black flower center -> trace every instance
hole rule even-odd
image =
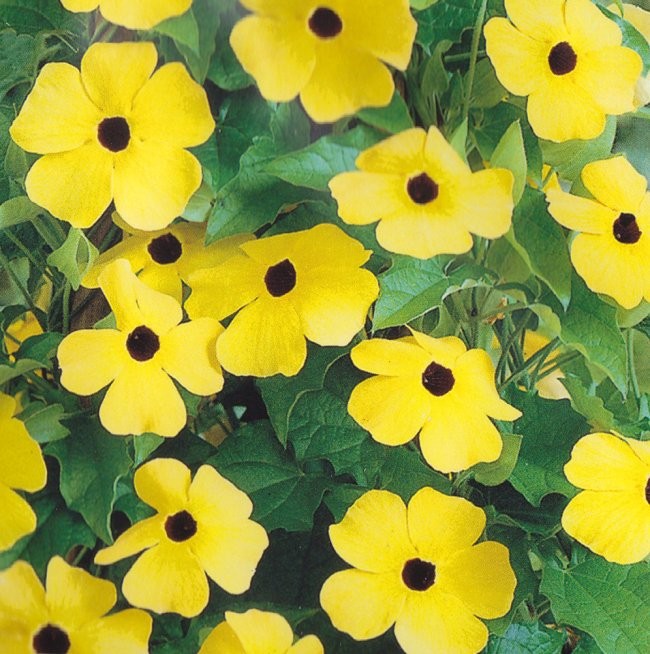
[[[548,62],[552,72],[556,75],[564,75],[569,73],[575,69],[577,62],[577,55],[569,43],[564,41],[556,44],[551,50],[548,56]]]
[[[449,392],[453,387],[455,382],[454,376],[451,370],[435,362],[431,362],[427,367],[422,374],[422,383],[426,390],[435,396],[442,396]]]
[[[102,146],[113,152],[118,152],[123,150],[128,146],[130,139],[130,128],[125,118],[119,116],[104,119],[98,126],[98,139]]]
[[[148,244],[147,249],[151,257],[156,263],[163,264],[170,264],[176,262],[180,257],[182,253],[182,246],[178,239],[171,233],[167,233],[154,239]]]
[[[613,233],[615,238],[620,242],[626,244],[634,244],[638,242],[642,234],[638,226],[635,215],[628,213],[621,213],[615,221],[613,225]]]
[[[650,478],[649,478],[646,484],[645,491],[645,498],[648,504],[649,503],[650,505]]]
[[[290,292],[296,286],[296,271],[292,263],[286,259],[268,268],[264,280],[266,286],[269,293],[275,297],[280,297]]]
[[[142,325],[135,328],[128,336],[126,345],[128,351],[132,358],[138,361],[146,361],[151,359],[160,348],[159,338],[152,330]]]
[[[319,7],[311,15],[308,22],[309,27],[316,36],[326,39],[335,37],[340,33],[343,27],[342,21],[338,14],[329,8]]]
[[[430,178],[426,173],[421,173],[421,174],[408,180],[407,187],[407,193],[414,202],[418,204],[426,204],[438,198],[439,188],[435,181]]]
[[[168,517],[165,522],[165,530],[167,535],[172,541],[179,542],[186,541],[196,534],[197,530],[197,524],[193,517],[189,512],[183,510],[173,515]]]
[[[417,557],[406,562],[402,571],[402,578],[405,584],[409,589],[419,591],[425,591],[435,583],[436,571],[435,565],[427,561],[423,561]]]
[[[70,648],[70,641],[67,634],[60,628],[55,625],[47,624],[34,636],[32,643],[33,648],[36,654],[66,654]]]

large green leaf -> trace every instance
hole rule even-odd
[[[430,46],[447,39],[452,42],[459,41],[463,31],[473,26],[476,20],[478,0],[447,0],[435,4],[424,10],[415,14],[418,23],[417,42],[426,46]]]
[[[59,0],[0,0],[0,27],[5,25],[13,28],[19,33],[26,33],[35,34],[42,31],[53,31],[70,29],[74,31],[80,30],[85,23],[83,15],[75,14],[64,9]]]
[[[531,623],[513,623],[502,637],[491,636],[484,654],[558,654],[566,641],[566,633],[550,629],[543,624],[538,622]]]

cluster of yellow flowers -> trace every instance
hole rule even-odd
[[[94,43],[84,54],[79,70],[66,63],[47,63],[11,128],[11,136],[22,149],[41,155],[26,176],[29,199],[75,227],[90,228],[114,202],[114,219],[125,226],[125,239],[102,255],[82,284],[101,289],[114,315],[114,327],[77,330],[65,337],[57,351],[63,387],[83,397],[107,388],[98,416],[111,434],[176,436],[187,423],[186,407],[173,379],[194,395],[210,396],[223,389],[223,370],[241,376],[295,375],[305,366],[308,340],[322,346],[347,346],[361,330],[380,289],[375,275],[363,267],[372,253],[334,224],[259,238],[247,233],[204,246],[204,226],[175,221],[202,182],[201,165],[187,149],[207,141],[215,126],[205,92],[179,62],[157,67],[158,54],[152,42]],[[208,576],[230,594],[246,592],[268,542],[266,531],[251,519],[251,499],[207,464],[194,474],[180,461],[158,457],[135,471],[135,492],[156,514],[135,524],[94,557],[104,566],[142,552],[123,579],[122,592],[133,608],[106,616],[117,600],[114,586],[54,557],[49,563],[45,590],[29,565],[20,561],[0,574],[0,638],[15,652],[146,652],[152,619],[142,609],[196,617],[209,603]],[[352,568],[333,574],[321,588],[321,604],[337,628],[359,640],[377,637],[393,626],[404,652],[479,652],[488,640],[487,620],[507,613],[517,581],[503,544],[479,540],[486,525],[485,512],[466,500],[423,487],[406,504],[390,491],[367,491],[329,531],[334,549]],[[408,64],[417,27],[406,0],[343,1],[240,0],[252,13],[237,23],[230,37],[234,52],[265,98],[283,103],[299,95],[306,112],[317,122],[330,122],[366,106],[386,106],[395,91],[388,65],[404,70]],[[353,388],[348,413],[379,442],[394,447],[418,438],[423,455],[432,467],[447,474],[499,459],[504,444],[493,420],[514,421],[522,414],[498,396],[490,355],[453,337],[437,338],[412,330],[408,337],[364,340],[351,349],[353,364],[372,375]],[[356,171],[336,175],[329,184],[343,222],[353,225],[377,224],[377,240],[385,250],[418,258],[469,252],[474,236],[499,239],[511,226],[514,178],[510,171],[493,167],[474,172],[435,127],[408,129],[360,153]],[[639,55],[621,45],[621,30],[589,0],[506,0],[507,18],[492,18],[485,26],[487,52],[505,88],[526,97],[529,121],[538,137],[555,141],[595,138],[604,130],[606,116],[634,110],[634,90],[642,72]],[[555,187],[546,191],[552,216],[562,225],[578,232],[571,244],[572,263],[590,287],[629,309],[650,298],[650,196],[645,179],[621,156],[586,165],[581,179],[593,198],[578,197]],[[561,520],[566,532],[614,562],[639,561],[650,553],[650,444],[597,432],[580,439],[565,470],[569,480],[583,491],[570,501]],[[11,444],[0,459],[0,492],[10,516],[0,527],[0,550],[36,528],[35,514],[14,489],[34,491],[45,485],[46,471],[40,450],[15,415],[15,400],[0,394],[0,429]],[[243,614],[230,612],[205,640],[200,652],[318,654],[324,649],[315,635],[294,642],[289,623],[277,615],[251,609]],[[147,29],[188,9],[192,0],[61,0],[69,11],[100,10],[106,19],[133,29]],[[614,535],[624,527],[625,542]]]

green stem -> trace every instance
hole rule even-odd
[[[70,330],[70,306],[71,286],[69,282],[66,282],[63,294],[62,306],[63,314],[63,334],[68,334]]]
[[[632,117],[639,118],[646,120],[650,120],[650,108],[648,107],[641,107],[632,115],[634,116]]]
[[[626,331],[626,344],[628,364],[628,370],[631,388],[638,405],[641,396],[634,361],[634,330],[631,328]]]
[[[523,303],[514,303],[512,304],[503,306],[489,313],[478,316],[476,320],[482,321],[497,317],[502,314],[507,314],[519,310],[527,308],[527,305]]]
[[[467,60],[471,58],[472,54],[471,52],[464,52],[466,53],[461,53],[453,55],[449,55],[444,57],[444,63],[452,63],[459,62]],[[476,53],[482,56],[486,54],[485,50],[481,50]]]
[[[537,364],[541,364],[546,359],[559,343],[559,338],[554,339],[530,357],[519,370],[515,371],[510,377],[506,379],[501,387],[504,388],[512,383],[513,383],[523,376],[532,367]]]
[[[487,0],[482,0],[479,10],[472,37],[469,66],[467,77],[466,90],[463,108],[463,120],[467,120],[469,113],[470,102],[476,66],[478,55],[478,50],[482,28],[485,17],[487,6]]]
[[[0,267],[5,269],[25,299],[27,305],[32,312],[36,313],[38,310],[27,289],[14,270],[11,263],[2,251],[0,249]]]
[[[4,235],[20,250],[25,257],[27,257],[32,264],[52,281],[54,280],[51,274],[47,269],[47,264],[43,261],[39,261],[29,249],[21,242],[19,238],[14,235],[11,231],[8,229],[4,231]]]

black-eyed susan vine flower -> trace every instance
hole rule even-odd
[[[254,13],[239,21],[232,30],[230,41],[235,53],[245,70],[253,76],[263,96],[270,100],[281,102],[292,100],[298,95],[307,113],[316,122],[331,122],[367,106],[385,106],[390,102],[394,89],[393,78],[385,63],[403,71],[408,65],[416,31],[416,23],[411,15],[408,0],[359,0],[352,2],[341,0],[284,0],[241,0],[241,4]]]
[[[108,264],[117,259],[122,258],[128,260],[132,269],[144,283],[153,289],[172,296],[180,303],[182,299],[182,282],[188,282],[189,275],[196,270],[217,265],[225,261],[238,251],[238,245],[254,237],[247,235],[240,235],[220,240],[205,247],[205,224],[200,224],[183,222],[174,224],[163,230],[148,232],[126,229],[127,235],[123,241],[101,254],[82,281],[82,285],[93,288],[99,286],[98,277]]]
[[[463,498],[447,496],[427,486],[419,490],[406,506],[400,497],[388,491],[372,490],[361,496],[349,509],[341,522],[330,527],[329,532],[332,545],[341,558],[353,567],[336,573],[325,581],[320,594],[321,604],[336,628],[359,640],[375,638],[394,626],[397,641],[407,654],[429,654],[436,653],[475,654],[487,644],[488,629],[479,618],[489,619],[504,616],[512,603],[516,579],[510,564],[508,549],[501,543],[486,541],[475,544],[485,528],[486,520],[484,511]]]
[[[644,560],[650,553],[650,441],[640,441],[613,434],[597,432],[582,437],[573,448],[570,461],[564,466],[565,475],[572,484],[583,490],[569,502],[562,515],[562,526],[567,533],[596,553],[610,561],[621,564],[635,563]]]
[[[500,399],[494,384],[494,368],[487,353],[480,349],[467,350],[461,340],[455,337],[434,338],[412,330],[412,336],[391,340],[377,338],[361,342],[352,349],[351,358],[356,367],[374,375],[354,387],[348,402],[348,413],[379,442],[391,446],[403,445],[418,435],[423,456],[432,467],[445,473],[461,471],[481,462],[495,461],[500,455],[503,444],[500,434],[489,418],[511,421],[521,416],[520,411]]]
[[[4,339],[4,343],[7,354],[11,356],[18,350],[23,341],[32,336],[43,334],[43,330],[38,320],[33,312],[29,311],[17,318],[8,325],[5,331]]]
[[[223,477],[211,465],[202,465],[192,480],[189,468],[179,460],[160,458],[145,463],[135,472],[134,483],[137,496],[157,511],[156,515],[136,523],[119,536],[115,543],[95,554],[95,563],[107,565],[145,550],[137,559],[124,577],[122,588],[125,597],[133,605],[160,613],[175,612],[187,617],[197,616],[209,602],[209,587],[206,574],[229,593],[240,594],[248,589],[260,558],[268,545],[268,537],[263,527],[249,519],[253,506],[248,496]]]
[[[528,96],[527,113],[531,127],[540,138],[560,142],[572,139],[593,139],[603,132],[607,115],[617,115],[634,110],[634,89],[642,69],[641,57],[631,49],[621,46],[622,36],[620,28],[603,14],[590,0],[506,0],[505,5],[509,19],[496,17],[489,20],[484,27],[487,52],[501,83],[515,95]]]
[[[62,5],[67,9],[73,12],[89,12],[98,8],[104,18],[110,22],[132,29],[149,29],[166,19],[182,14],[190,8],[193,0],[61,0]]]
[[[191,274],[189,284],[193,292],[184,305],[190,317],[211,316],[219,320],[239,311],[217,342],[217,355],[222,366],[233,374],[266,377],[279,373],[289,376],[297,374],[304,364],[306,357],[306,339],[321,345],[347,345],[363,327],[369,307],[377,297],[379,289],[376,278],[370,271],[360,268],[369,258],[371,253],[335,225],[321,224],[308,230],[273,236],[240,244],[240,253],[221,265]]]
[[[110,581],[94,577],[84,570],[69,565],[59,556],[49,560],[45,589],[30,564],[20,560],[0,573],[0,640],[3,652],[10,654],[83,654],[110,652],[125,654],[149,654],[148,642],[152,627],[151,617],[143,610],[129,609],[106,615],[118,601],[115,587]]]
[[[643,298],[650,301],[650,194],[647,190],[647,180],[622,156],[616,156],[609,159],[591,162],[585,166],[581,173],[582,182],[593,198],[578,197],[554,188],[547,192],[550,213],[561,225],[578,232],[571,244],[571,260],[576,270],[591,290],[611,296],[624,308],[629,309],[639,304]]]
[[[122,435],[152,432],[165,437],[175,436],[185,425],[187,418],[186,407],[172,377],[193,394],[208,396],[217,392],[223,387],[223,377],[216,357],[215,342],[223,328],[215,319],[203,318],[180,324],[183,316],[181,306],[174,298],[151,289],[138,279],[125,259],[119,259],[107,265],[99,276],[98,283],[114,313],[116,329],[82,329],[65,336],[56,352],[61,370],[61,383],[67,390],[80,395],[90,395],[109,385],[99,411],[100,421],[109,432]]]
[[[25,182],[28,197],[56,217],[82,228],[89,227],[101,216],[112,200],[123,219],[134,228],[148,230],[163,229],[184,210],[190,197],[199,187],[202,177],[201,165],[185,148],[203,143],[213,131],[214,124],[204,89],[191,79],[184,66],[177,62],[165,64],[154,73],[158,57],[153,43],[94,43],[82,57],[80,70],[66,63],[48,63],[41,70],[34,86],[10,129],[13,140],[24,150],[42,155],[29,170]]]
[[[42,453],[40,447],[30,436],[23,422],[15,417],[17,403],[15,399],[4,393],[0,393],[0,505],[2,506],[3,518],[0,524],[0,551],[6,550],[15,544],[19,539],[35,530],[37,522],[35,513],[27,501],[14,490],[20,490],[32,492],[39,490],[45,486],[47,473]]]
[[[425,259],[441,253],[459,254],[470,250],[473,244],[472,233],[492,239],[502,236],[510,228],[513,205],[512,190],[515,179],[509,170],[495,168],[473,172],[434,126],[426,132],[420,128],[409,129],[387,139],[364,151],[357,157],[356,164],[360,170],[338,174],[330,182],[329,187],[338,204],[338,214],[348,224],[369,224],[380,220],[376,230],[377,240],[386,250]]]
[[[324,650],[320,640],[315,635],[308,635],[294,642],[293,632],[287,620],[279,614],[255,609],[251,609],[243,613],[225,611],[225,620],[212,630],[201,647],[198,654],[323,654]]]

